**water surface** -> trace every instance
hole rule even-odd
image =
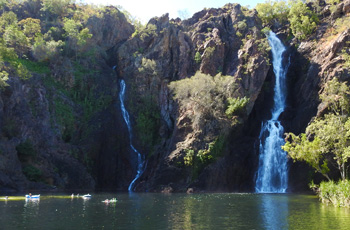
[[[144,194],[133,193],[129,194],[119,194],[103,193],[101,194],[92,194],[92,198],[88,200],[77,198],[71,199],[67,196],[41,196],[40,201],[12,200],[0,200],[0,229],[319,229],[349,229],[350,223],[350,209],[332,207],[321,204],[315,196],[284,194],[154,194],[150,193]],[[100,201],[117,196],[118,203],[105,204]]]

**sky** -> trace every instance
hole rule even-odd
[[[200,11],[205,8],[219,8],[223,6],[228,3],[238,3],[244,6],[249,6],[253,8],[258,3],[265,2],[265,0],[236,0],[232,1],[226,0],[80,0],[83,2],[88,3],[92,3],[96,5],[109,5],[122,6],[126,10],[133,16],[139,19],[143,24],[147,23],[150,18],[157,16],[157,17],[161,16],[166,13],[169,13],[169,17],[173,18],[185,16],[190,17],[195,13]]]

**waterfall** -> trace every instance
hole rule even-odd
[[[124,80],[120,80],[120,89],[119,96],[121,107],[123,117],[128,129],[130,142],[130,146],[133,152],[136,153],[137,159],[137,173],[135,177],[130,184],[128,188],[128,192],[132,192],[134,188],[134,185],[137,180],[142,174],[144,170],[144,158],[142,154],[133,146],[132,141],[132,130],[128,111],[126,110],[124,102],[125,96],[126,85]]]
[[[260,141],[259,158],[259,165],[256,182],[255,191],[259,193],[285,193],[288,186],[288,178],[287,155],[280,147],[285,144],[283,137],[284,131],[283,127],[278,119],[282,112],[284,111],[286,102],[286,86],[285,79],[289,63],[283,68],[283,57],[282,55],[285,50],[284,46],[275,34],[271,30],[268,37],[268,41],[272,50],[272,58],[273,70],[275,74],[276,80],[274,91],[274,105],[272,111],[272,118],[262,124],[261,132],[259,137]]]

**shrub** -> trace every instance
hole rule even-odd
[[[187,149],[186,152],[184,159],[184,164],[187,166],[192,166],[193,164],[193,163],[195,152],[193,149]]]
[[[249,98],[245,97],[241,98],[228,98],[228,104],[229,104],[227,109],[225,112],[226,115],[230,118],[231,118],[235,115],[239,115],[243,110],[249,101]]]
[[[232,95],[236,88],[235,79],[230,76],[223,76],[219,74],[214,77],[212,77],[209,75],[198,72],[192,77],[176,81],[170,83],[169,88],[175,93],[174,98],[178,100],[178,102],[183,109],[190,109],[194,111],[194,117],[211,116],[218,118],[222,118],[224,113],[225,105],[225,98]]]
[[[157,143],[158,139],[158,133],[160,122],[160,113],[158,107],[154,102],[153,98],[149,97],[144,97],[146,98],[142,98],[141,108],[138,109],[138,114],[136,118],[136,129],[140,139],[142,145],[150,149]]]
[[[29,165],[25,167],[24,166],[23,171],[24,175],[26,176],[28,180],[36,182],[40,181],[42,176],[42,171],[36,167],[32,165]]]
[[[335,206],[342,207],[350,207],[350,181],[348,180],[343,180],[345,181],[340,181],[337,183],[333,182],[335,181],[321,182],[319,188],[317,188],[317,193],[320,199],[323,203],[327,203],[332,204]]]
[[[310,11],[306,4],[305,5],[302,1],[298,1],[291,6],[288,16],[288,20],[290,21],[291,28],[294,36],[299,39],[305,39],[307,35],[311,34],[316,28],[318,21],[317,15]]]
[[[197,64],[201,63],[202,59],[200,53],[197,51],[195,55],[194,59]]]
[[[36,156],[37,154],[37,153],[34,148],[31,142],[32,141],[26,140],[25,141],[17,145],[16,148],[17,154],[20,156]]]
[[[287,21],[287,16],[289,12],[289,8],[287,2],[282,0],[280,1],[265,1],[265,3],[261,3],[257,4],[256,9],[258,11],[258,15],[265,24],[271,24],[276,21],[280,23],[283,23]]]
[[[55,106],[55,112],[57,123],[61,125],[61,127],[62,139],[68,143],[71,139],[73,135],[74,130],[75,118],[73,112],[73,110],[71,106],[60,99],[56,99],[54,102]]]
[[[237,24],[237,26],[238,30],[243,31],[245,31],[246,27],[247,29],[247,25],[244,19],[243,21],[239,21]]]
[[[50,73],[50,69],[48,65],[44,63],[40,63],[28,60],[29,59],[19,59],[18,61],[30,71],[33,72],[41,74],[48,74]]]
[[[35,59],[39,61],[39,62],[48,61],[52,60],[55,56],[56,58],[62,50],[63,45],[64,47],[64,42],[60,40],[58,41],[50,40],[52,41],[44,41],[40,36],[35,42],[32,48],[32,53]]]

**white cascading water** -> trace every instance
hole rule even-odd
[[[289,63],[283,68],[283,52],[285,51],[285,47],[275,34],[271,30],[268,37],[268,41],[272,49],[273,69],[275,74],[276,80],[274,91],[274,106],[272,110],[272,118],[262,124],[260,135],[259,164],[257,175],[255,190],[258,193],[285,193],[288,186],[288,179],[287,154],[280,147],[285,144],[283,137],[284,131],[283,127],[278,119],[282,112],[284,111],[286,102],[286,88],[285,79]]]
[[[126,85],[124,80],[120,80],[120,89],[119,96],[121,107],[123,117],[128,129],[130,142],[130,146],[134,153],[136,153],[137,157],[137,173],[135,177],[130,184],[127,191],[131,192],[133,191],[135,182],[137,181],[142,174],[144,170],[144,158],[142,154],[138,152],[136,148],[132,145],[132,130],[130,122],[129,115],[128,111],[126,110],[124,102],[125,96]]]

